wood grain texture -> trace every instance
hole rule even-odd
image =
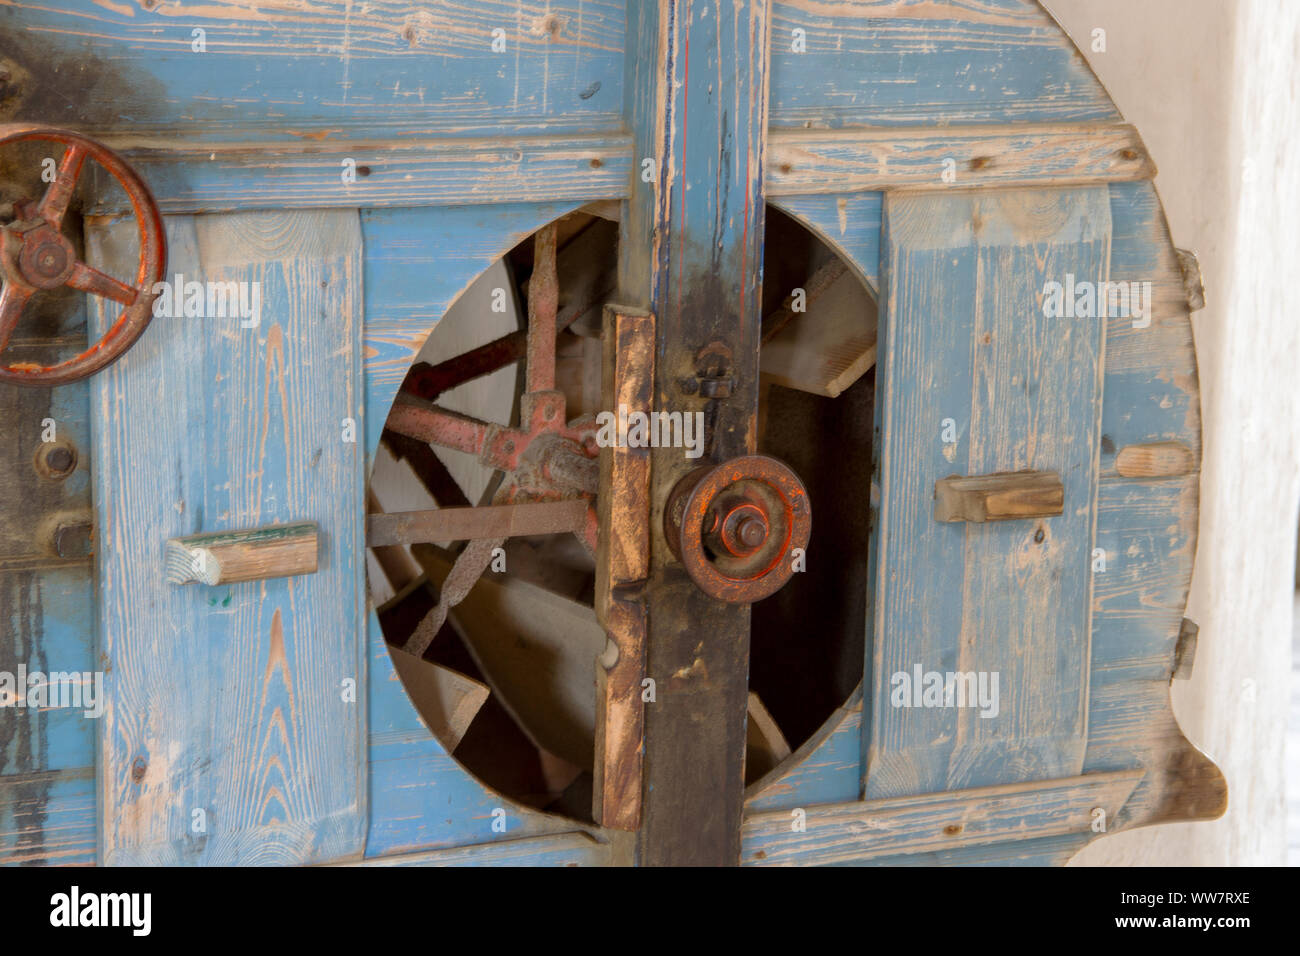
[[[1111,185],[1112,234],[1111,281],[1151,282],[1149,325],[1118,316],[1108,321],[1102,448],[1096,545],[1106,561],[1105,571],[1094,574],[1093,686],[1090,690],[1090,733],[1084,771],[1142,764],[1151,769],[1111,829],[1179,819],[1208,819],[1221,815],[1227,803],[1226,784],[1220,770],[1183,735],[1171,710],[1169,679],[1175,668],[1177,642],[1188,597],[1197,542],[1201,428],[1198,374],[1183,276],[1154,187],[1147,182]],[[1172,440],[1189,448],[1195,464],[1184,477],[1127,480],[1117,473],[1117,452],[1124,447]]]
[[[1150,324],[1145,326],[1129,317],[1117,316],[1107,320],[1106,375],[1103,403],[1102,475],[1114,475],[1116,452],[1125,446],[1164,441],[1180,441],[1191,450],[1199,469],[1201,438],[1200,398],[1194,345],[1182,275],[1154,186],[1149,183],[1126,183],[1110,185],[1112,229],[1111,282],[1150,283]]]
[[[91,522],[91,443],[87,384],[78,383],[49,390],[0,386],[0,568],[0,671],[16,676],[21,664],[29,672],[95,672],[93,562],[91,552],[59,556],[54,540],[59,525]],[[93,863],[95,847],[93,776],[96,721],[80,709],[65,707],[13,707],[9,699],[0,711],[0,864]],[[77,295],[36,304],[24,317],[5,360],[67,358],[84,347],[84,297]],[[35,465],[44,452],[57,448],[76,455],[75,468],[61,478],[46,478]],[[47,420],[54,421],[57,442],[46,444]]]
[[[46,121],[100,135],[129,129],[165,138],[202,128],[211,140],[239,141],[253,135],[317,142],[358,130],[391,135],[489,135],[504,124],[528,131],[615,131],[621,125],[626,76],[626,3],[615,0],[554,0],[544,9],[504,2],[437,1],[415,7],[401,0],[378,0],[361,8],[344,0],[324,0],[310,8],[250,8],[236,0],[216,0],[197,6],[85,5],[72,0],[20,8],[9,50],[37,82],[0,119]],[[908,4],[898,0],[828,5],[812,0],[773,3],[771,77],[772,125],[784,128],[1118,121],[1119,115],[1071,42],[1040,6],[1028,0],[988,0],[979,4]],[[59,74],[75,66],[86,42],[96,50],[98,81],[79,98],[39,95],[66,79]],[[194,28],[207,30],[207,52],[192,51]],[[491,30],[504,30],[505,51],[493,51]],[[805,31],[805,52],[795,52],[794,29]]]
[[[1046,318],[1040,302],[1044,283],[1067,273],[1104,281],[1109,259],[1109,196],[1104,188],[933,195],[887,194],[882,323],[881,493],[871,689],[871,721],[867,745],[866,796],[872,798],[1073,775],[1080,770],[1086,743],[1091,583],[1089,572],[1101,403],[1102,327],[1095,319]],[[982,524],[938,524],[932,514],[934,481],[948,473],[989,474],[1029,469],[1057,471],[1066,480],[1067,513],[1058,518]],[[904,707],[891,702],[896,676],[918,667],[925,671],[998,674],[1001,700],[996,716],[971,707]],[[943,442],[944,419],[952,419],[957,442]]]
[[[617,857],[608,843],[599,842],[583,831],[503,841],[497,843],[381,857],[350,865],[381,866],[419,866],[442,867],[466,866],[485,867],[525,867],[611,866]]]
[[[322,0],[311,5],[249,5],[239,0],[210,0],[198,5],[87,4],[78,0],[57,0],[50,4],[24,6],[6,25],[5,55],[13,55],[35,81],[0,119],[27,119],[80,129],[91,136],[126,130],[165,139],[201,130],[209,140],[327,140],[349,129],[373,136],[486,134],[506,122],[526,131],[613,131],[619,126],[622,91],[623,4],[614,0],[552,0],[544,8],[504,1],[437,0],[412,5],[408,0],[378,0],[362,5],[346,0]],[[55,95],[90,48],[94,50],[96,78],[79,97]],[[194,29],[205,30],[206,51],[194,52]],[[493,30],[500,30],[505,49],[493,49]]]
[[[1211,762],[1184,738],[1169,710],[1168,682],[1175,665],[1175,649],[1189,589],[1196,543],[1200,443],[1200,404],[1195,357],[1183,278],[1154,188],[1148,181],[1110,185],[1111,232],[1110,280],[1152,284],[1150,326],[1138,329],[1130,316],[1107,320],[1095,553],[1105,559],[1105,570],[1095,571],[1086,772],[1146,766],[1154,771],[1136,790],[1122,818],[1110,821],[1110,830],[1181,817],[1211,817],[1221,811],[1225,784]],[[860,757],[849,753],[846,738],[858,741],[859,721],[841,716],[834,733],[815,736],[775,778],[760,781],[750,790],[750,805],[774,809],[853,799],[856,789],[847,776],[860,770]],[[876,288],[878,284],[881,193],[781,198],[775,202],[829,242]],[[1093,837],[1088,835],[882,859],[888,865],[924,862],[936,864],[1062,863]],[[1132,481],[1119,476],[1115,461],[1121,447],[1173,440],[1192,450],[1195,468],[1182,478]],[[1182,770],[1186,770],[1187,799],[1178,798]]]
[[[642,806],[644,734],[643,680],[645,676],[647,621],[642,589],[650,571],[650,454],[646,448],[610,447],[601,450],[597,506],[600,532],[596,560],[595,609],[607,636],[607,647],[596,663],[596,706],[593,817],[604,826],[633,831],[639,826]],[[651,313],[609,304],[603,314],[601,404],[605,409],[653,410],[655,321]]]
[[[940,479],[935,484],[935,521],[984,523],[982,522],[1060,516],[1064,511],[1064,487],[1060,475],[1053,472],[1023,472],[972,477],[952,477]]]
[[[650,311],[656,320],[655,411],[691,413],[708,409],[712,438],[707,460],[719,462],[755,451],[766,136],[769,0],[742,0],[722,9],[696,0],[671,0],[661,4],[628,4],[626,108],[637,155],[652,159],[653,183],[636,182],[621,224],[618,302]],[[694,584],[668,547],[658,522],[652,519],[646,674],[656,681],[656,701],[646,709],[642,828],[639,833],[638,862],[649,865],[731,865],[739,858],[749,643],[749,607],[711,600]],[[681,392],[680,379],[695,375],[696,353],[710,343],[721,343],[737,386],[727,399],[713,402]],[[696,464],[675,447],[651,452],[651,501],[663,501],[675,483]]]
[[[1156,170],[1136,129],[1124,124],[1064,124],[1036,123],[1005,127],[892,128],[869,130],[774,130],[768,155],[769,196],[851,193],[887,189],[943,189],[1006,186],[1066,186],[1153,178]]]
[[[834,398],[852,385],[875,364],[877,351],[877,310],[874,300],[857,274],[835,260],[837,274],[820,289],[814,289],[815,277],[807,282],[805,312],[793,312],[788,306],[765,318],[760,368],[764,381]]]
[[[772,9],[771,116],[772,127],[830,129],[870,126],[927,125],[935,127],[1026,122],[1117,122],[1122,118],[1070,39],[1035,0],[983,0],[977,3],[913,3],[902,0],[826,4],[820,0],[777,0]],[[797,52],[795,29],[804,31],[804,52]]]
[[[1190,448],[1180,442],[1156,442],[1147,444],[1124,446],[1116,456],[1115,465],[1116,472],[1123,478],[1166,478],[1183,476],[1193,471],[1196,466],[1195,458]]]
[[[257,328],[240,328],[238,319],[157,319],[127,357],[93,380],[97,519],[105,550],[99,566],[99,632],[110,705],[99,727],[99,814],[103,863],[303,863],[361,855],[366,819],[363,593],[363,459],[357,444],[343,441],[342,419],[361,420],[361,235],[356,212],[287,212],[168,220],[171,268],[189,279],[261,283],[263,313]],[[234,584],[224,594],[163,584],[160,568],[163,538],[301,519],[319,522],[325,543],[316,576]],[[129,221],[89,231],[93,262],[120,267],[121,239],[135,228]]]
[[[856,273],[878,301],[880,285],[880,244],[883,195],[880,191],[854,194],[775,197],[772,204],[796,219],[834,248]]]
[[[535,136],[513,133],[492,138],[451,138],[392,142],[363,138],[335,141],[216,143],[209,140],[157,141],[126,133],[107,140],[144,176],[165,214],[280,208],[453,206],[511,201],[594,201],[625,198],[639,171],[631,140],[626,134]],[[1060,186],[1148,179],[1156,172],[1137,131],[1123,124],[1042,124],[996,127],[775,131],[767,161],[768,197],[851,194],[888,189],[957,189],[984,186]],[[105,172],[93,169],[94,214],[125,213],[130,207]]]
[[[745,820],[743,862],[750,865],[821,865],[866,862],[879,857],[949,851],[1014,840],[1018,841],[1090,831],[1093,808],[1103,808],[1109,820],[1118,815],[1143,773],[1140,769],[1042,781],[807,808],[804,830],[795,829],[791,812],[779,811],[751,815]]]
[[[363,138],[341,142],[279,142],[215,144],[206,139],[186,142],[143,142],[136,136],[115,137],[110,141],[148,182],[163,212],[170,214],[228,211],[265,208],[378,208],[496,204],[504,201],[588,201],[625,196],[633,173],[631,141],[623,135],[514,136],[389,142]],[[95,169],[95,214],[127,212],[130,205],[104,172]]]
[[[167,545],[168,583],[181,584],[191,581],[214,585],[315,573],[318,568],[319,528],[313,521],[238,531],[209,533],[169,539]]]

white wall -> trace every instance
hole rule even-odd
[[[1188,737],[1214,759],[1229,780],[1229,810],[1220,821],[1146,828],[1102,838],[1076,857],[1074,864],[1282,865],[1286,852],[1283,745],[1289,691],[1293,574],[1300,486],[1300,308],[1290,300],[1300,275],[1300,2],[1293,0],[1047,0],[1048,6],[1079,45],[1128,121],[1137,126],[1161,172],[1156,181],[1176,244],[1199,254],[1207,291],[1208,307],[1194,315],[1202,397],[1205,443],[1198,556],[1188,616],[1201,626],[1194,676],[1174,685],[1175,712]],[[1107,52],[1092,52],[1092,30],[1106,29]]]

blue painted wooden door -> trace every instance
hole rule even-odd
[[[181,283],[235,282],[262,306],[255,316],[164,315],[127,357],[93,380],[91,405],[97,443],[96,496],[101,537],[98,570],[98,630],[110,706],[99,725],[99,821],[103,863],[305,863],[361,856],[367,816],[363,502],[360,349],[363,295],[360,224],[356,210],[169,217],[170,281]],[[238,530],[297,521],[316,521],[321,537],[318,573],[214,587],[169,584],[163,575],[165,539],[206,531]],[[134,226],[129,219],[88,231],[91,261],[113,266]]]
[[[1092,578],[1090,566],[1098,479],[1104,322],[1094,314],[1057,316],[1043,295],[1050,283],[1099,284],[1108,276],[1110,237],[1109,193],[1105,187],[886,195],[883,227],[880,500],[870,728],[865,788],[868,799],[1073,776],[1081,771],[1086,741]],[[1065,487],[1065,513],[1054,517],[981,523],[943,523],[935,518],[935,481],[954,475],[979,476],[1032,470],[1058,473]],[[938,680],[928,675],[942,675],[945,698],[931,697]]]

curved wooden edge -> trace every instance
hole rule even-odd
[[[810,804],[841,802],[860,797],[861,771],[862,684],[860,682],[842,706],[836,709],[810,738],[777,766],[745,789],[746,813]]]

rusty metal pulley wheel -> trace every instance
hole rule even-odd
[[[31,386],[53,386],[75,382],[101,370],[123,355],[142,334],[152,318],[153,288],[166,271],[165,235],[158,207],[145,183],[121,157],[99,142],[60,128],[0,124],[0,147],[21,142],[47,142],[66,146],[54,177],[38,204],[25,198],[14,203],[15,220],[0,228],[0,273],[5,281],[0,297],[0,353],[7,345],[27,304],[37,292],[65,286],[114,301],[125,308],[101,338],[77,356],[55,365],[43,366],[32,363],[0,364],[0,382]],[[64,217],[87,158],[94,160],[116,180],[128,196],[139,231],[139,265],[130,285],[81,262],[71,241],[63,233]]]
[[[683,564],[694,582],[709,596],[731,603],[753,603],[773,594],[791,579],[797,558],[796,549],[806,549],[811,532],[811,509],[806,490],[798,476],[784,463],[767,455],[738,457],[722,464],[697,467],[677,482],[668,499],[664,514],[665,537],[672,552]]]

